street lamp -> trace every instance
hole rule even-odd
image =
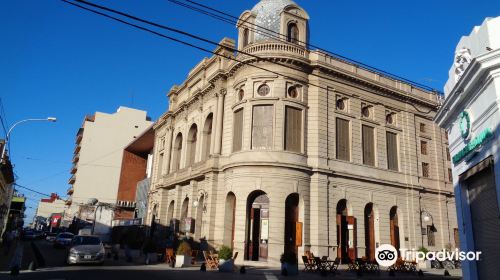
[[[6,148],[8,144],[9,138],[10,140],[10,135],[13,129],[18,125],[26,122],[37,121],[41,121],[56,122],[57,120],[57,118],[53,117],[48,117],[44,119],[27,119],[19,121],[12,125],[10,129],[8,130],[3,148],[2,148],[0,160],[4,161],[3,160],[5,155]]]

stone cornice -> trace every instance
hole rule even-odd
[[[461,109],[467,102],[477,96],[479,89],[495,79],[500,77],[500,72],[495,73],[495,70],[500,69],[500,49],[475,58],[474,58],[461,79],[457,82],[452,90],[448,95],[443,105],[436,115],[435,119],[441,127],[446,127],[447,126],[456,119],[462,110]]]
[[[320,72],[335,78],[344,80],[345,85],[358,88],[365,91],[369,91],[375,94],[397,99],[403,102],[412,102],[434,110],[438,110],[438,103],[434,101],[416,96],[402,90],[388,86],[374,80],[366,79],[354,73],[346,71],[340,68],[320,62],[315,63],[312,67]],[[436,94],[434,93],[426,92],[430,94]],[[337,82],[343,83],[341,80]]]

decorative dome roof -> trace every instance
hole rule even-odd
[[[260,27],[257,28],[258,32],[255,33],[254,37],[255,41],[261,41],[270,39],[280,33],[281,14],[287,6],[292,5],[296,5],[295,1],[289,0],[262,0],[250,11],[256,16],[255,21],[255,25]]]

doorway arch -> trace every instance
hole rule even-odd
[[[180,222],[183,223],[184,219],[188,217],[189,199],[190,198],[186,197],[183,202],[182,204],[181,211]]]
[[[170,223],[173,218],[175,202],[172,200],[169,205],[167,212],[167,223],[170,224]]]
[[[373,203],[369,203],[365,206],[364,213],[365,236],[365,256],[367,259],[372,261],[375,260],[375,215],[373,207]]]
[[[397,206],[393,206],[390,210],[390,231],[391,245],[395,247],[399,253],[400,245],[400,231],[398,213],[398,208]]]
[[[196,234],[195,235],[195,239],[199,239],[203,237],[202,235],[203,233],[203,215],[206,210],[205,207],[205,195],[201,195],[201,196],[198,200],[196,211],[196,216],[195,225],[196,223],[195,230]]]
[[[297,241],[297,235],[302,233],[297,233],[297,223],[299,219],[299,194],[293,193],[288,196],[285,201],[285,217],[284,240],[284,253],[289,254],[294,253],[296,257],[298,255],[296,243]]]
[[[269,199],[266,193],[259,190],[257,190],[249,194],[247,201],[247,221],[245,257],[246,260],[259,261],[267,261],[268,256],[269,226]]]

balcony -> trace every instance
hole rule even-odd
[[[72,184],[71,185],[75,183],[76,180],[76,176],[74,175],[72,176],[71,177],[68,182],[68,184]]]
[[[72,195],[74,191],[74,187],[72,185],[69,189],[68,187],[67,193],[68,195]]]
[[[81,145],[79,143],[75,148],[74,152],[75,156],[77,153],[78,155],[81,149]]]
[[[77,172],[78,168],[77,169],[77,164],[74,164],[72,168],[71,169],[71,174],[75,174]]]
[[[79,160],[79,154],[76,154],[73,158],[72,163],[76,164]]]
[[[308,58],[308,53],[305,48],[299,45],[283,42],[265,42],[263,43],[251,44],[244,49],[244,52],[250,54],[254,55],[271,54],[281,54],[286,53],[297,57],[304,58]]]
[[[76,137],[76,144],[79,145],[83,137],[83,130],[84,130],[82,126],[78,131]]]

